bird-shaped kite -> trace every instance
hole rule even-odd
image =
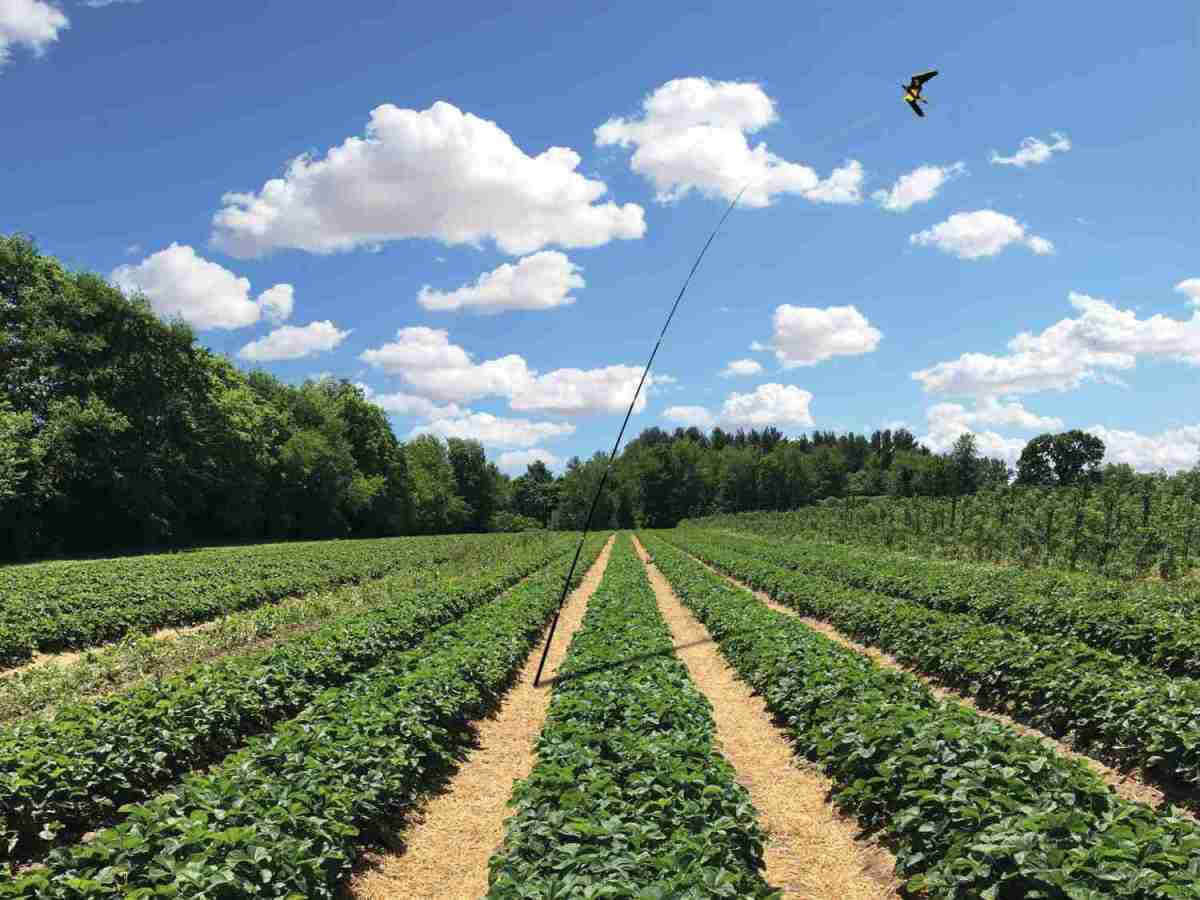
[[[921,96],[921,91],[924,84],[938,74],[936,69],[919,74],[913,75],[908,85],[901,85],[904,92],[904,98],[917,116],[924,117],[924,113],[919,104],[929,102]]]

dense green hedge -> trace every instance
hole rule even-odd
[[[1200,785],[1200,684],[1193,679],[1175,678],[1073,640],[1053,636],[1043,637],[983,622],[969,615],[956,615],[842,585],[827,578],[786,569],[786,549],[761,544],[751,556],[744,549],[727,547],[724,535],[671,534],[668,539],[716,567],[806,614],[831,622],[851,637],[886,650],[904,663],[946,685],[973,697],[982,706],[1012,715],[1047,732],[1070,740],[1076,748],[1128,768],[1144,768],[1152,777],[1193,794]]]
[[[910,675],[879,668],[872,661],[819,635],[797,619],[770,610],[658,537],[647,537],[658,564],[682,600],[700,617],[729,661],[786,726],[800,755],[820,763],[835,785],[835,800],[870,830],[881,832],[896,852],[898,872],[915,894],[942,900],[1048,898],[1055,900],[1188,898],[1200,895],[1200,828],[1193,820],[1121,800],[1082,764],[1062,758],[1042,744],[957,705],[938,701]]]
[[[0,884],[0,898],[54,898],[58,900],[116,897],[139,900],[160,896],[222,898],[332,898],[348,875],[364,830],[409,809],[436,784],[440,775],[471,742],[470,722],[492,709],[522,663],[556,605],[564,572],[555,566],[431,634],[417,646],[356,677],[340,689],[324,692],[298,717],[255,739],[207,773],[190,775],[172,789],[143,804],[126,807],[123,821],[97,833],[93,840],[54,851],[44,867]],[[597,534],[590,541],[577,572],[580,579],[606,540]]]
[[[566,552],[572,539],[561,535],[555,541],[494,546],[474,563],[477,570],[443,578],[436,587],[412,591],[403,585],[389,606],[333,623],[299,639],[281,643],[267,653],[194,667],[150,684],[89,703],[66,706],[51,720],[33,720],[0,729],[0,863],[9,855],[22,860],[44,851],[61,830],[68,838],[103,821],[123,804],[142,800],[177,776],[229,753],[251,736],[295,714],[331,687],[341,685],[395,653],[411,647],[431,630],[490,600],[520,579]]]
[[[491,862],[489,899],[544,898],[554,897],[657,898],[778,897],[761,879],[763,836],[747,793],[736,781],[736,773],[713,748],[714,727],[708,700],[693,686],[683,665],[674,655],[671,634],[658,611],[655,597],[628,537],[622,536],[557,676],[547,721],[538,740],[538,762],[530,776],[514,788],[515,816],[509,820],[504,845]]]

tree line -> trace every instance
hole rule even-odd
[[[499,470],[476,441],[420,436],[404,442],[397,438],[384,412],[347,380],[322,379],[291,386],[263,371],[241,372],[226,358],[202,348],[186,323],[161,321],[142,297],[128,297],[96,274],[70,272],[23,237],[0,237],[0,560],[91,554],[221,543],[542,528],[581,529],[607,464],[607,453],[569,460],[559,477],[538,461],[514,479]],[[776,428],[729,431],[647,428],[623,449],[597,502],[593,527],[671,526],[683,518],[723,512],[790,509],[845,496],[950,497],[1020,480],[1041,485],[1097,478],[1104,446],[1081,432],[1039,436],[1029,443],[1014,474],[1002,460],[983,458],[967,433],[946,454],[933,453],[904,428],[865,435],[819,431],[788,439]]]

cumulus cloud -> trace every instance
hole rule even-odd
[[[711,428],[716,422],[714,417],[704,406],[686,405],[672,406],[664,410],[663,415],[667,419],[685,426],[695,426],[705,429]]]
[[[1107,301],[1071,291],[1069,301],[1081,315],[1064,319],[1036,335],[1022,332],[1008,343],[1009,353],[1004,355],[965,353],[958,358],[912,373],[927,392],[963,396],[982,396],[1076,389],[1088,380],[1111,380],[1116,372],[1133,369],[1139,356],[1168,359],[1200,367],[1200,309],[1187,320],[1174,319],[1158,314],[1141,320],[1133,310],[1122,310]]]
[[[1191,278],[1180,282],[1175,288],[1176,291],[1183,294],[1189,298],[1193,304],[1200,306],[1200,278]]]
[[[540,461],[548,467],[559,465],[560,459],[552,453],[542,448],[532,448],[525,450],[505,451],[498,456],[498,467],[509,472],[524,472],[530,464],[536,461]]]
[[[463,411],[458,417],[435,419],[428,424],[414,428],[412,434],[431,433],[447,438],[474,439],[487,446],[527,448],[546,440],[572,434],[576,430],[572,424],[553,422],[537,422],[522,418],[505,418],[482,412]]]
[[[66,15],[55,6],[43,0],[0,0],[0,70],[10,61],[13,46],[23,45],[37,56],[43,55],[50,44],[57,40],[61,31],[69,28],[69,21]]]
[[[456,404],[439,405],[426,398],[401,392],[383,393],[376,392],[373,388],[363,382],[356,382],[356,386],[362,391],[367,400],[374,403],[390,414],[424,419],[455,418],[463,415],[463,409]]]
[[[852,159],[823,181],[811,167],[788,161],[768,151],[765,142],[751,146],[747,137],[778,120],[774,104],[758,84],[693,77],[669,80],[644,99],[640,118],[612,118],[595,130],[596,145],[634,148],[630,163],[632,170],[652,182],[660,203],[675,202],[694,190],[708,196],[732,200],[745,185],[749,185],[741,201],[751,207],[766,207],[779,194],[799,194],[815,202],[854,203],[861,201],[862,166]]]
[[[294,290],[291,284],[278,284],[262,293],[259,297],[257,302],[264,316],[272,323],[279,324],[291,317],[294,306]]]
[[[330,320],[312,322],[305,326],[283,326],[272,331],[264,337],[247,344],[238,351],[238,358],[260,362],[302,359],[336,348],[352,331],[337,329]]]
[[[763,366],[757,361],[752,359],[739,359],[730,362],[719,374],[723,377],[730,378],[728,377],[750,376],[762,374],[764,370]]]
[[[1059,132],[1051,132],[1052,143],[1048,143],[1032,136],[1022,139],[1018,151],[1011,156],[1003,157],[993,150],[990,158],[991,164],[1008,165],[1022,168],[1047,162],[1053,154],[1069,151],[1072,146],[1067,136]]]
[[[552,413],[565,416],[624,412],[632,398],[642,371],[634,366],[616,365],[587,370],[564,368],[541,374],[530,368],[523,357],[513,354],[477,363],[463,348],[450,342],[447,331],[420,326],[399,329],[395,341],[363,352],[359,358],[369,365],[401,378],[420,393],[435,400],[461,402],[492,396],[507,398],[511,408],[516,411]],[[670,376],[650,375],[635,407],[635,413],[645,409],[647,391],[654,386],[671,382]]]
[[[983,423],[976,414],[957,404],[939,404],[927,410],[928,433],[920,437],[919,441],[935,452],[947,452],[963,433],[970,433],[975,436],[977,449],[984,456],[1000,458],[1013,465],[1019,457],[1026,441],[1020,438],[1005,437],[993,430],[978,427]]]
[[[872,196],[884,209],[900,212],[906,211],[914,205],[932,200],[947,181],[966,172],[965,164],[960,161],[947,166],[925,165],[899,177],[890,189],[876,191]]]
[[[946,220],[910,236],[910,244],[922,246],[934,246],[961,259],[975,259],[994,256],[1013,243],[1023,244],[1039,255],[1053,253],[1055,247],[1049,240],[1029,233],[1024,225],[1012,217],[989,209],[956,213]]]
[[[1142,472],[1164,470],[1171,473],[1192,468],[1200,462],[1200,424],[1167,430],[1156,434],[1145,435],[1134,431],[1111,429],[1098,425],[1092,425],[1084,430],[1102,439],[1106,446],[1105,462],[1125,463]]]
[[[557,251],[542,251],[520,259],[516,264],[503,264],[491,272],[483,274],[473,283],[449,292],[438,291],[427,285],[418,294],[418,303],[427,310],[450,311],[473,309],[483,313],[498,313],[505,310],[544,310],[572,304],[576,300],[569,292],[586,286],[580,270],[565,254]]]
[[[882,338],[882,332],[870,325],[869,321],[853,306],[820,308],[795,306],[784,304],[777,307],[773,315],[774,333],[766,345],[756,342],[750,348],[759,351],[771,350],[785,368],[814,365],[836,356],[865,354],[874,351]]]
[[[127,293],[141,293],[147,297],[153,310],[163,318],[180,317],[197,329],[233,329],[255,324],[264,314],[272,322],[281,322],[291,314],[293,303],[293,287],[288,284],[276,285],[260,294],[256,301],[251,299],[249,280],[199,256],[191,246],[172,243],[168,248],[151,255],[136,265],[122,265],[113,270],[110,277],[113,283]]]
[[[784,385],[776,383],[759,385],[752,393],[730,393],[724,402],[719,419],[735,426],[759,427],[812,426],[814,422],[809,409],[813,396],[810,392],[793,385]]]
[[[645,234],[644,212],[640,206],[601,201],[607,190],[605,184],[576,172],[582,158],[570,148],[554,147],[529,157],[500,126],[440,101],[422,111],[385,104],[372,110],[365,137],[351,137],[318,159],[303,155],[290,162],[283,177],[270,180],[256,193],[229,193],[223,199],[224,206],[214,217],[213,243],[235,256],[256,256],[277,248],[296,248],[320,254],[408,238],[432,238],[449,245],[493,242],[512,255],[528,254],[552,244],[568,247],[594,247],[616,239],[637,239]]]
[[[980,452],[987,456],[997,457],[1014,464],[1027,440],[1020,438],[1006,437],[981,425],[1030,432],[1044,432],[1064,429],[1063,420],[1057,417],[1041,416],[1027,409],[1017,400],[1002,402],[998,397],[988,396],[979,399],[972,410],[958,403],[939,403],[927,409],[928,433],[919,440],[937,452],[946,452],[963,433],[971,433],[975,435]]]
[[[743,427],[760,428],[771,426],[782,428],[797,426],[807,427],[814,424],[809,408],[813,397],[810,392],[793,385],[769,383],[758,386],[753,392],[746,393],[730,392],[724,401],[720,410],[715,414],[704,406],[692,405],[670,406],[662,412],[665,418],[682,425],[709,429],[717,425],[731,429]]]

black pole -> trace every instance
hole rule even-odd
[[[622,438],[647,376],[667,330],[687,288],[700,263],[717,234],[747,188],[743,187],[724,212],[696,259],[675,300],[646,364],[608,459],[598,487],[589,509],[582,534],[564,583],[534,680],[534,686],[538,688],[548,653],[582,549],[589,531],[593,515],[605,485]]]

